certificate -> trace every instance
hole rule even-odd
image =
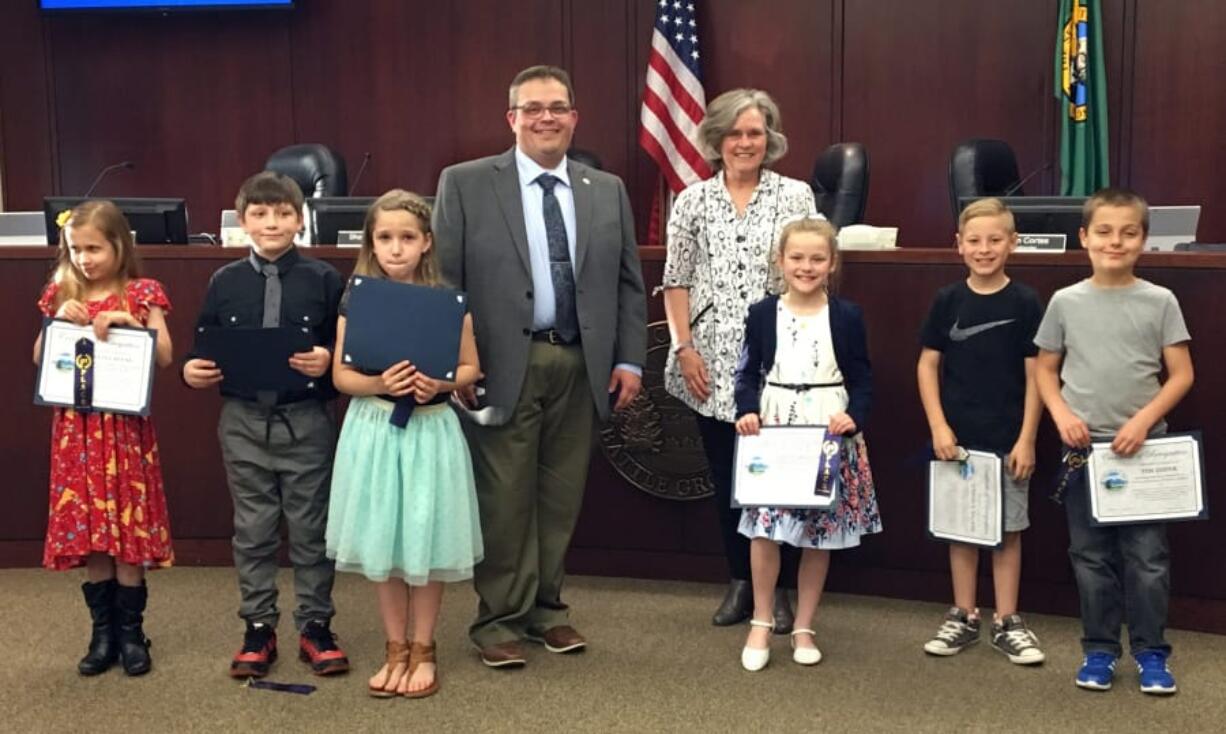
[[[403,360],[408,360],[427,376],[450,381],[455,379],[467,298],[461,291],[400,283],[382,278],[355,275],[350,282],[342,362],[357,368],[380,372]]]
[[[734,457],[732,507],[829,508],[836,498],[840,472],[841,435],[827,435],[827,426],[765,426],[754,436],[738,436]]]
[[[1003,539],[1004,509],[1002,491],[1004,466],[1001,458],[994,453],[970,450],[966,452],[966,459],[959,461],[930,461],[929,468],[928,526],[930,538],[996,548],[1002,547]]]
[[[1168,435],[1147,440],[1135,454],[1129,457],[1122,457],[1111,451],[1110,442],[1094,442],[1087,461],[1087,478],[1091,507],[1091,517],[1096,525],[1203,519],[1208,517],[1203,481],[1203,464],[1200,434],[1194,432]]]
[[[47,319],[44,323],[40,364],[34,399],[35,404],[72,407],[85,411],[92,410],[147,416],[150,410],[157,331],[125,327],[110,327],[106,341],[97,340],[92,326],[79,326],[67,321]]]

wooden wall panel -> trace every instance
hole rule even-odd
[[[1226,75],[1226,6],[1214,0],[1190,0],[1178,3],[1137,0],[1135,82],[1132,105],[1133,129],[1129,151],[1132,163],[1130,182],[1154,204],[1204,204],[1198,232],[1200,241],[1226,242],[1226,181],[1221,174],[1226,161],[1226,145],[1223,141],[1226,128],[1226,86],[1220,82]]]
[[[40,209],[43,193],[55,190],[54,172],[56,156],[53,119],[50,104],[50,76],[47,68],[42,19],[34,3],[0,3],[0,180],[3,190],[3,208],[10,211]]]
[[[873,224],[901,227],[900,238],[906,242],[932,244],[950,241],[954,230],[948,186],[949,157],[956,143],[972,137],[999,138],[1010,142],[1018,156],[1022,176],[1048,162],[1051,145],[1044,137],[1051,128],[1055,0],[1003,0],[986,4],[977,0],[951,0],[940,3],[890,3],[887,7],[875,0],[845,0],[843,34],[843,138],[866,144],[871,160],[871,188],[865,217]],[[1028,187],[1029,192],[1051,187],[1048,183]]]

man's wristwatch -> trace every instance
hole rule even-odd
[[[692,339],[688,339],[677,343],[673,347],[671,352],[675,355],[679,355],[681,351],[687,348],[694,349],[694,343]]]

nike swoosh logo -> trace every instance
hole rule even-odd
[[[988,322],[965,328],[960,328],[957,321],[950,329],[949,336],[952,341],[965,341],[971,337],[1000,326],[1014,322],[1017,319],[1007,319],[992,322]]]

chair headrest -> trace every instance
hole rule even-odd
[[[327,146],[315,143],[289,145],[276,151],[269,157],[264,169],[284,174],[294,180],[302,190],[305,197],[334,196],[344,196],[348,194],[348,186],[345,162],[339,154]]]

